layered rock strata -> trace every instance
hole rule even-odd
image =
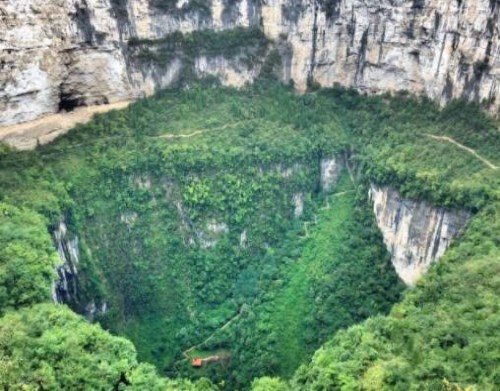
[[[441,257],[452,242],[462,231],[470,218],[470,214],[465,211],[436,208],[424,202],[418,202],[404,198],[396,191],[388,187],[382,187],[372,184],[370,194],[377,223],[382,233],[385,245],[391,254],[393,266],[400,277],[408,286],[414,286],[431,265]]]
[[[304,90],[309,79],[323,86],[338,84],[368,93],[405,90],[418,94],[423,94],[442,103],[457,98],[489,103],[490,110],[496,112],[500,106],[500,3],[494,0],[278,0],[213,0],[204,2],[186,0],[5,0],[0,5],[0,126],[31,120],[43,115],[84,105],[103,104],[127,100],[152,93],[156,89],[170,85],[179,78],[186,63],[174,47],[168,61],[156,62],[144,55],[137,57],[132,43],[142,40],[154,42],[174,33],[187,33],[208,29],[216,32],[237,28],[260,28],[282,55],[281,77],[285,80],[293,79],[298,89]],[[243,51],[226,56],[209,51],[193,59],[189,65],[197,76],[212,75],[222,80],[225,84],[239,86],[251,81],[259,74],[259,66],[252,66]]]

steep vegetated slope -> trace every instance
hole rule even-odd
[[[292,81],[303,92],[310,80],[329,88],[337,83],[371,93],[405,90],[428,96],[442,103],[459,98],[483,104],[494,112],[499,108],[500,78],[500,57],[499,2],[494,0],[265,0],[64,0],[4,0],[0,6],[0,34],[3,38],[0,55],[0,125],[13,124],[34,119],[42,115],[85,105],[103,104],[136,98],[182,81],[187,75],[214,76],[226,85],[241,86],[257,77],[268,47],[278,49],[282,55],[279,68],[282,82]],[[204,40],[201,50],[191,51],[200,37]],[[228,39],[222,49],[219,44],[220,38]]]
[[[328,127],[304,116],[300,110],[309,106],[284,87],[265,88],[261,85],[244,93],[216,88],[196,89],[185,92],[167,91],[156,99],[144,101],[126,111],[98,119],[95,123],[46,148],[40,157],[44,163],[42,173],[27,181],[34,190],[18,190],[29,170],[5,171],[6,188],[17,189],[7,199],[22,191],[36,197],[37,181],[60,183],[69,193],[67,206],[53,205],[54,209],[47,212],[52,218],[55,241],[61,236],[61,218],[68,229],[67,238],[77,237],[81,251],[77,262],[59,271],[65,282],[56,286],[56,297],[65,299],[76,310],[98,320],[116,333],[126,335],[134,341],[142,358],[155,363],[168,374],[206,375],[239,386],[247,384],[257,375],[267,373],[289,373],[323,341],[328,330],[320,327],[329,310],[339,313],[328,327],[331,332],[379,311],[387,311],[401,289],[378,234],[365,240],[377,250],[371,256],[359,254],[368,264],[361,263],[366,286],[355,295],[360,301],[335,301],[314,305],[315,298],[324,300],[335,287],[321,281],[321,273],[335,265],[328,262],[336,251],[356,252],[355,246],[341,248],[342,228],[337,225],[361,224],[354,214],[355,188],[346,174],[339,201],[326,199],[341,171],[347,144],[345,133],[335,122]],[[335,250],[324,243],[317,261],[309,252],[318,251],[314,222],[325,203],[341,214],[325,234],[338,241]],[[286,320],[290,315],[286,304],[299,296],[309,312],[307,323],[302,323],[299,311],[296,320],[299,330],[287,329],[293,334],[291,339],[276,340],[283,327],[281,316],[267,319],[277,305]],[[192,373],[189,356],[222,350],[231,355],[231,363]],[[292,348],[293,341],[307,328],[311,329],[308,338]],[[355,283],[354,277],[344,273],[345,289]],[[295,280],[306,278],[297,297]],[[374,287],[381,282],[390,289],[386,291]],[[309,269],[316,269],[316,276],[308,280]],[[189,354],[181,354],[193,346],[198,348]],[[373,262],[380,262],[380,269],[372,269]],[[231,327],[222,328],[232,318]],[[370,219],[369,230],[376,230]],[[297,112],[291,122],[288,115]],[[324,171],[327,164],[332,172]]]
[[[9,312],[0,319],[0,341],[1,345],[0,368],[0,383],[4,389],[121,389],[125,388],[139,390],[146,389],[169,390],[188,389],[193,386],[189,381],[167,381],[158,377],[152,365],[138,364],[135,349],[131,342],[123,338],[114,337],[97,326],[91,324],[65,307],[56,307],[52,304],[38,304],[15,312]],[[203,382],[199,386],[203,390]]]
[[[415,116],[421,109],[397,102],[400,133],[388,132],[387,125],[371,123],[369,134],[358,128],[371,142],[369,157],[370,174],[374,180],[391,183],[413,197],[422,197],[444,205],[467,205],[473,210],[479,210],[462,238],[415,288],[408,292],[401,304],[395,306],[388,317],[376,317],[359,326],[343,331],[316,353],[311,363],[297,371],[292,382],[293,389],[459,389],[467,386],[495,390],[499,383],[496,361],[500,350],[497,330],[500,321],[497,300],[500,289],[498,277],[500,255],[498,235],[499,209],[499,173],[476,157],[446,143],[433,144],[422,134]],[[437,122],[424,131],[454,137],[468,145],[477,147],[481,154],[498,163],[498,126],[462,104],[453,104],[440,113],[425,110],[427,119]]]
[[[48,387],[55,381],[68,388],[77,383],[96,387],[167,387],[148,366],[138,365],[132,346],[83,321],[64,307],[41,303],[50,301],[55,253],[50,247],[49,231],[74,265],[58,272],[65,282],[54,286],[53,296],[113,332],[133,340],[141,359],[154,363],[160,372],[171,377],[209,377],[219,388],[246,388],[256,376],[281,376],[292,381],[264,378],[254,381],[254,387],[334,388],[435,387],[454,383],[493,388],[495,377],[497,308],[494,298],[499,289],[494,271],[498,266],[498,239],[495,235],[499,190],[499,172],[471,153],[428,135],[452,137],[498,167],[499,126],[475,108],[457,101],[441,111],[430,101],[409,96],[365,98],[354,92],[337,89],[311,91],[303,96],[296,96],[291,89],[266,80],[239,91],[207,84],[183,90],[167,90],[122,110],[106,114],[51,144],[29,153],[1,151],[2,243],[8,243],[2,254],[2,277],[7,288],[0,297],[4,316],[0,322],[6,333],[13,333],[20,316],[27,319],[16,338],[3,339],[0,352],[5,379],[22,378],[24,383]],[[406,197],[475,214],[461,242],[385,317],[379,316],[339,333],[314,355],[311,363],[292,373],[336,332],[377,314],[387,314],[403,291],[375,224],[368,196],[369,182],[394,188]],[[61,351],[83,349],[98,369],[78,378],[57,372],[83,365],[84,357],[75,353],[74,362],[64,362]],[[191,368],[190,357],[218,355],[222,360],[197,370]],[[58,342],[67,325],[74,330],[75,338]],[[104,352],[91,338],[103,338],[111,347]],[[33,363],[31,368],[17,365],[17,359]],[[196,387],[213,387],[202,378]],[[480,360],[482,366],[470,365],[470,360]]]
[[[418,287],[408,293],[403,301],[395,306],[388,317],[374,317],[363,324],[338,333],[334,338],[316,352],[310,364],[299,369],[293,379],[293,389],[365,389],[369,390],[392,389],[403,390],[432,389],[466,389],[476,387],[483,390],[496,390],[499,383],[497,365],[500,348],[497,329],[499,324],[498,292],[500,288],[499,273],[499,262],[500,258],[498,236],[499,207],[497,203],[486,207],[474,219],[463,238],[424,279]]]

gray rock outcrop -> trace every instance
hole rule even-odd
[[[494,0],[270,0],[264,2],[253,0],[211,0],[203,4],[186,0],[3,0],[0,5],[0,126],[31,120],[43,115],[83,105],[102,104],[126,100],[151,93],[176,81],[185,65],[173,49],[172,58],[160,64],[135,57],[131,43],[140,40],[156,41],[174,32],[186,33],[206,29],[218,31],[239,27],[259,27],[280,51],[283,60],[281,73],[284,80],[293,79],[297,88],[303,91],[309,79],[325,86],[338,84],[370,93],[403,90],[425,95],[442,103],[460,97],[477,102],[488,101],[493,112],[500,108],[500,3]],[[259,74],[259,67],[252,67],[239,55],[228,58],[214,53],[213,56],[201,55],[194,60],[193,71],[196,75],[214,75],[226,84],[239,86],[254,79]]]
[[[385,245],[391,254],[393,265],[400,278],[409,286],[414,286],[423,274],[428,270],[432,263],[440,258],[451,243],[463,230],[470,218],[470,214],[466,211],[454,210],[433,207],[426,203],[410,200],[403,197],[396,191],[388,187],[381,187],[371,184],[370,194],[377,223],[382,233]]]

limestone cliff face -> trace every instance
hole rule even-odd
[[[403,198],[399,193],[387,187],[372,185],[370,191],[370,196],[372,200],[377,223],[383,235],[384,241],[392,257],[393,264],[400,278],[409,286],[413,286],[428,269],[432,263],[438,260],[444,253],[454,238],[459,235],[467,223],[470,217],[469,212],[432,207],[424,202],[417,202]]]
[[[173,32],[185,33],[205,29],[218,31],[238,27],[259,27],[273,41],[283,57],[282,76],[284,80],[293,79],[298,89],[304,89],[309,78],[324,86],[330,86],[336,83],[357,88],[368,93],[403,90],[426,95],[442,103],[457,97],[477,101],[498,99],[490,106],[493,111],[500,107],[500,3],[494,0],[307,0],[209,0],[205,2],[182,0],[3,0],[0,4],[0,126],[34,119],[41,115],[76,106],[120,101],[151,93],[157,88],[167,86],[176,80],[185,65],[174,49],[170,60],[157,64],[135,58],[129,42],[139,39],[157,40]],[[215,55],[195,58],[194,74],[218,76],[225,84],[239,86],[255,78],[260,71],[238,55],[229,58]]]
[[[79,262],[79,252],[78,237],[74,237],[73,239],[69,239],[67,235],[67,227],[64,221],[61,221],[53,233],[53,237],[61,264],[56,269],[58,276],[58,280],[54,281],[52,289],[53,294],[52,294],[54,303],[59,303],[68,302],[77,297],[77,266]]]
[[[155,64],[135,58],[129,44],[132,39],[144,39],[157,40],[172,32],[186,33],[197,30],[250,25],[249,20],[254,14],[251,8],[240,9],[241,5],[235,8],[235,16],[222,14],[222,0],[213,2],[208,8],[190,7],[188,1],[180,1],[167,8],[159,7],[163,3],[173,4],[167,0],[2,0],[0,4],[0,126],[32,120],[44,114],[57,112],[62,109],[71,109],[76,106],[112,103],[154,93],[155,89],[168,86],[177,79],[183,66],[182,61],[174,54],[167,63]],[[194,72],[200,76],[211,75],[218,77],[226,84],[241,85],[255,77],[256,70],[242,64],[237,56],[232,62],[214,54],[213,58],[200,57],[195,60]]]
[[[338,180],[345,165],[345,163],[343,159],[337,156],[338,157],[332,157],[322,158],[320,162],[320,187],[322,191],[326,192],[331,191],[336,184]]]
[[[43,114],[57,111],[64,106],[113,102],[127,98],[131,93],[125,70],[126,66],[117,44],[119,31],[109,13],[109,3],[97,0],[90,0],[85,2],[58,0],[53,1],[35,0],[9,0],[0,2],[0,117],[0,124],[15,123],[33,119]]]
[[[58,278],[53,282],[52,291],[53,302],[56,304],[70,304],[90,320],[93,321],[96,314],[104,314],[107,310],[107,302],[100,300],[97,307],[95,298],[85,302],[80,301],[78,287],[79,283],[78,278],[78,271],[80,260],[80,249],[78,236],[68,235],[68,229],[64,220],[61,220],[53,232],[53,238],[59,257],[61,263],[56,268]]]
[[[276,37],[285,30],[293,49],[293,57],[290,75],[302,88],[308,75],[324,87],[337,83],[346,87],[353,86],[369,94],[384,91],[406,90],[419,94],[423,94],[443,103],[453,98],[462,97],[471,100],[479,101],[500,96],[500,2],[487,0],[344,0],[322,1],[281,1],[283,9],[302,7],[302,12],[297,16],[292,13],[288,20],[281,15],[276,17],[280,23],[264,23],[267,32]],[[270,1],[263,15],[267,14],[277,1]],[[286,24],[279,30],[272,26]],[[496,107],[500,105],[497,98]]]

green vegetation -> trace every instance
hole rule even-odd
[[[329,389],[390,388],[474,386],[493,389],[498,348],[495,332],[499,319],[495,298],[498,294],[498,208],[500,183],[498,173],[473,154],[432,136],[448,136],[496,166],[500,165],[498,124],[473,107],[457,102],[442,110],[429,101],[404,95],[366,98],[352,91],[336,89],[311,91],[303,97],[269,79],[276,60],[269,56],[264,80],[242,90],[191,85],[187,90],[165,90],[122,111],[99,116],[49,145],[32,152],[0,151],[0,281],[0,311],[4,311],[0,327],[18,335],[0,340],[0,378],[16,388],[21,380],[35,389],[38,379],[48,388],[159,387],[212,388],[210,381],[166,383],[147,365],[138,364],[132,344],[89,324],[64,307],[38,303],[49,301],[56,256],[49,237],[58,221],[65,219],[71,236],[78,235],[81,254],[78,278],[79,292],[68,305],[83,314],[89,302],[107,303],[109,311],[95,315],[102,327],[135,343],[139,360],[154,363],[160,373],[171,378],[210,378],[220,389]],[[445,206],[469,209],[477,214],[462,241],[385,317],[402,292],[366,198],[369,181],[390,185],[409,197]],[[351,169],[329,193],[321,189],[320,161],[334,157],[348,161]],[[193,370],[187,357],[212,355],[220,351],[231,358]],[[311,363],[292,373],[330,338],[334,338],[313,356]],[[297,198],[303,201],[303,213],[295,216]],[[197,38],[187,45],[195,53]],[[150,43],[136,42],[140,48]]]
[[[264,377],[254,380],[252,384],[252,390],[257,391],[287,391],[289,388],[286,383],[284,383],[281,379],[277,378]]]
[[[78,384],[87,384],[96,390],[119,385],[121,373],[126,374],[135,363],[135,356],[132,344],[124,339],[112,337],[98,327],[89,324],[66,308],[45,304],[11,313],[3,317],[0,324],[2,376],[0,376],[2,387],[20,389],[25,383],[45,389],[70,388],[78,388]],[[80,368],[76,373],[73,369],[75,364]],[[88,363],[84,368],[81,363]]]
[[[0,315],[7,309],[14,309],[50,300],[51,294],[50,285],[55,276],[55,266],[59,261],[47,231],[47,222],[38,214],[28,209],[19,209],[8,204],[0,203],[0,246],[2,250],[0,254]]]
[[[98,326],[90,324],[64,306],[55,306],[51,304],[40,304],[9,313],[0,319],[0,386],[5,389],[37,390],[42,389],[82,389],[105,390],[114,389],[147,390],[178,390],[211,389],[210,384],[203,380],[196,385],[186,381],[169,381],[161,379],[157,376],[153,367],[147,364],[138,364],[135,350],[131,342],[123,338],[113,337]]]
[[[284,259],[283,270],[264,270],[270,281],[266,286],[262,281],[260,291],[267,293],[261,297],[262,304],[255,306],[242,322],[230,346],[237,346],[236,355],[243,360],[234,376],[251,377],[253,373],[245,374],[251,370],[276,375],[291,376],[298,365],[306,360],[334,332],[375,314],[388,311],[391,304],[397,299],[402,287],[398,282],[365,203],[355,199],[355,194],[348,175],[344,173],[334,194],[326,198],[323,205],[317,209],[317,215],[311,216],[298,231],[291,234],[274,254],[267,256],[266,265],[273,264],[273,258]]]
[[[498,294],[500,290],[500,242],[497,233],[500,228],[500,207],[498,203],[484,208],[474,220],[460,243],[452,248],[441,261],[423,280],[416,289],[409,292],[401,303],[395,306],[388,317],[376,317],[360,325],[339,333],[315,354],[310,364],[298,370],[293,380],[294,389],[302,390],[329,389],[356,389],[379,390],[383,389],[410,390],[416,389],[443,390],[469,386],[483,390],[495,390],[500,382],[497,364],[499,358],[500,344],[498,337],[499,311]]]
[[[499,383],[497,368],[500,348],[497,329],[500,322],[497,299],[500,291],[498,276],[500,257],[498,236],[500,179],[497,170],[491,169],[476,157],[449,143],[431,141],[428,134],[449,136],[473,149],[498,167],[500,139],[498,125],[471,106],[460,102],[453,103],[441,111],[436,110],[433,103],[423,100],[417,103],[412,97],[402,96],[397,100],[371,98],[361,101],[353,94],[342,95],[343,106],[356,113],[348,125],[355,136],[353,142],[360,153],[358,159],[366,174],[370,179],[391,185],[410,197],[425,199],[436,204],[480,210],[463,237],[413,290],[407,293],[402,303],[395,306],[389,317],[376,317],[360,325],[339,333],[315,354],[311,362],[297,371],[289,387],[298,390],[327,389],[407,390],[411,389],[446,390],[457,390],[469,387],[487,390],[496,389]],[[320,92],[320,94],[338,96],[336,90]]]
[[[369,144],[363,148],[359,145],[361,151],[360,161],[369,178],[377,183],[390,185],[397,188],[410,198],[423,199],[440,206],[465,208],[476,211],[500,195],[498,170],[491,169],[471,153],[467,153],[453,144],[432,139],[430,135],[451,137],[458,142],[475,149],[483,156],[497,166],[499,165],[498,147],[500,143],[500,134],[497,124],[475,108],[460,102],[454,102],[441,111],[437,110],[434,103],[424,99],[417,103],[412,97],[401,94],[398,98],[387,102],[382,99],[372,99],[356,104],[356,116],[349,125],[356,141]],[[353,103],[347,98],[345,103],[349,106]]]
[[[230,30],[225,30],[218,32],[209,29],[203,30],[198,30],[184,34],[178,31],[167,35],[159,39],[154,40],[148,39],[131,39],[128,45],[135,46],[143,45],[148,46],[156,46],[161,45],[171,50],[182,50],[186,55],[193,56],[208,53],[217,52],[225,55],[230,56],[240,53],[242,47],[266,45],[267,39],[260,29],[237,27]]]
[[[175,59],[183,60],[184,72],[190,72],[194,64],[194,60],[200,56],[212,57],[221,56],[227,59],[231,58],[246,65],[249,69],[262,62],[265,58],[268,45],[268,40],[260,29],[237,27],[233,29],[216,32],[210,29],[195,31],[184,34],[178,31],[167,35],[158,40],[144,39],[130,39],[129,46],[132,57],[138,60],[154,63],[158,65],[167,65]],[[190,81],[195,77],[191,74],[185,74],[184,79]]]

